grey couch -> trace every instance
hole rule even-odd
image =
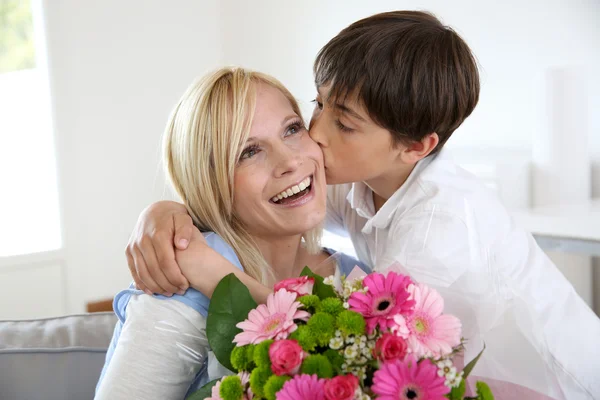
[[[76,315],[36,320],[8,321],[0,321],[0,400],[80,400],[93,399],[96,384],[104,362],[106,350],[109,344],[116,321],[116,316],[111,312]]]

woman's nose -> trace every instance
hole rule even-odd
[[[301,152],[297,149],[293,149],[286,146],[281,146],[278,150],[276,155],[276,159],[274,172],[276,177],[280,177],[293,172],[297,171],[303,162],[303,157]]]

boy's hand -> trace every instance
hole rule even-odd
[[[163,201],[152,204],[141,213],[125,251],[130,271],[137,287],[149,294],[156,293],[170,296],[174,293],[183,293],[189,286],[188,280],[184,277],[175,258],[175,247],[180,250],[185,250],[190,242],[194,228],[192,220],[183,204],[169,201]]]
[[[238,269],[220,254],[208,245],[206,240],[202,233],[194,226],[192,229],[192,235],[187,250],[175,250],[175,259],[183,274],[194,288],[210,298],[219,281],[226,275],[233,272],[237,275],[245,275],[242,271]]]

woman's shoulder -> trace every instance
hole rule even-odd
[[[244,270],[239,259],[233,248],[220,236],[217,233],[210,231],[202,233],[209,247],[210,247],[229,261],[235,266],[241,270]]]
[[[132,299],[139,297],[148,297],[168,303],[182,304],[190,308],[203,317],[207,318],[210,299],[196,289],[190,288],[182,295],[176,294],[170,297],[165,296],[158,294],[149,295],[137,289],[133,286],[128,287],[130,288],[121,291],[114,297],[113,304],[114,312],[121,322],[125,322],[127,315],[127,310],[130,305]],[[162,304],[155,302],[149,302],[149,306]]]

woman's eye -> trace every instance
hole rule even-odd
[[[291,124],[288,128],[285,136],[294,135],[299,133],[306,128],[304,126],[302,123],[298,122],[295,123]]]
[[[240,157],[240,161],[242,160],[251,158],[255,156],[259,151],[260,150],[256,147],[249,147],[243,151]]]

